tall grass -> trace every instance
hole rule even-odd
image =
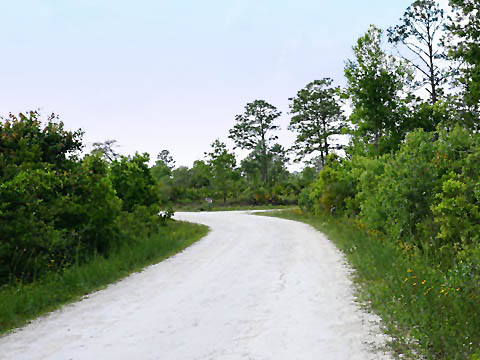
[[[0,290],[0,333],[4,333],[16,327],[23,325],[33,318],[55,309],[66,303],[74,301],[91,292],[99,289],[149,265],[156,263],[175,254],[184,249],[208,233],[207,226],[176,221],[169,221],[167,226],[161,228],[151,237],[122,246],[110,253],[108,257],[97,255],[89,262],[81,265],[74,265],[60,273],[51,273],[40,279],[28,284],[17,283],[4,285]]]
[[[326,215],[322,217],[305,214],[298,210],[291,210],[264,214],[304,222],[309,224],[326,234],[345,255],[349,262],[355,270],[354,280],[358,285],[358,296],[361,301],[383,318],[385,330],[393,338],[390,344],[395,353],[414,359],[480,359],[480,295],[478,291],[478,282],[468,273],[460,271],[445,273],[438,267],[419,255],[399,247],[359,228],[350,220]]]

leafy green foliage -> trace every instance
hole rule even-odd
[[[38,113],[31,111],[28,115],[20,114],[18,118],[12,115],[0,128],[2,151],[0,157],[2,165],[0,192],[0,282],[6,282],[10,278],[19,278],[32,279],[51,269],[61,269],[72,264],[75,260],[97,250],[104,251],[116,237],[114,221],[120,210],[120,203],[107,176],[107,167],[102,160],[94,156],[78,161],[74,154],[81,148],[81,132],[68,132],[63,129],[63,124],[54,122],[56,116],[49,117],[46,126],[42,128]]]
[[[235,155],[227,150],[226,144],[217,139],[211,144],[212,150],[210,153],[206,153],[208,167],[209,165],[211,169],[211,183],[214,189],[220,193],[224,203],[225,203],[229,194],[233,191],[234,187],[235,174],[236,162]]]
[[[344,160],[333,154],[328,157],[326,166],[320,171],[316,180],[311,184],[309,194],[309,202],[311,203],[312,209],[315,213],[334,212],[340,212],[346,210],[346,199],[353,196],[354,180],[352,177],[350,162]]]
[[[47,120],[47,124],[42,128],[40,122],[38,112],[31,111],[27,114],[20,113],[18,117],[10,113],[8,119],[0,118],[0,179],[10,179],[23,169],[42,169],[45,164],[50,164],[56,168],[63,170],[67,170],[71,164],[75,163],[75,156],[82,147],[81,139],[82,131],[70,132],[64,130],[64,123],[54,121],[59,119],[55,114],[50,115]]]
[[[158,203],[159,201],[158,193],[155,188],[156,184],[148,166],[149,156],[147,153],[141,155],[137,153],[132,157],[122,156],[120,160],[116,160],[111,163],[111,177],[113,186],[118,196],[122,201],[122,210],[129,212],[133,211],[136,205],[143,205],[148,207]]]
[[[35,111],[28,114],[12,115],[0,125],[0,284],[15,280],[28,281],[38,278],[49,272],[61,272],[74,264],[83,263],[97,253],[106,254],[123,241],[132,241],[142,233],[128,234],[123,231],[119,220],[122,216],[122,206],[125,211],[133,213],[135,217],[130,223],[144,230],[153,229],[160,223],[156,204],[158,200],[154,181],[147,166],[148,156],[137,155],[132,158],[123,158],[110,164],[102,159],[103,153],[97,152],[80,160],[77,154],[82,147],[81,131],[72,132],[64,130],[63,123],[54,121],[59,119],[52,114],[44,127]]]
[[[349,119],[355,127],[353,134],[353,142],[359,151],[375,154],[382,154],[396,149],[403,139],[408,128],[408,106],[411,96],[405,95],[407,84],[412,78],[411,72],[406,64],[397,60],[393,57],[385,54],[381,47],[382,31],[372,25],[364,36],[360,37],[353,49],[355,57],[354,61],[347,61],[345,69],[345,76],[348,84],[344,94],[352,99],[353,111]]]
[[[368,227],[385,233],[390,239],[401,242],[405,246],[412,244],[430,256],[441,259],[445,266],[453,266],[458,252],[466,244],[476,241],[474,224],[476,220],[475,213],[478,201],[474,192],[478,176],[472,165],[479,156],[478,135],[473,135],[464,129],[457,127],[450,132],[442,130],[436,134],[419,131],[409,134],[405,143],[394,156],[388,156],[375,161],[365,173],[376,174],[372,177],[364,175],[359,180],[357,200],[361,203],[360,217]],[[454,228],[449,228],[455,223],[471,224],[458,234]]]
[[[478,15],[480,8],[480,4],[475,0],[449,0],[455,12],[454,20],[448,26],[450,33],[454,36],[455,40],[451,42],[450,50],[453,57],[464,62],[465,65],[461,68],[462,74],[458,79],[465,87],[464,97],[468,106],[473,106],[477,111],[480,99],[480,19]],[[475,127],[478,129],[478,122]]]
[[[147,266],[156,263],[177,253],[184,249],[207,234],[208,228],[203,225],[175,221],[157,229],[147,237],[141,238],[137,235],[133,234],[138,241],[120,244],[106,254],[95,254],[91,260],[84,264],[77,264],[65,269],[62,273],[52,272],[32,283],[26,284],[21,282],[8,284],[0,287],[0,334],[19,326],[23,325],[30,320],[47,312],[55,309],[66,303],[76,301],[85,295],[99,289]],[[132,233],[131,226],[140,231],[142,237],[145,233],[137,220],[131,214],[126,221],[122,221],[122,232]]]

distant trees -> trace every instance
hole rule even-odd
[[[205,153],[206,157],[206,162],[211,170],[211,184],[213,188],[221,194],[221,195],[225,204],[229,193],[233,191],[235,174],[236,162],[235,155],[227,150],[226,144],[217,139],[211,144],[211,152]]]
[[[122,210],[131,212],[135,210],[135,206],[151,206],[159,203],[159,198],[155,188],[155,180],[148,167],[149,157],[148,153],[140,154],[137,153],[133,156],[123,156],[118,160],[111,162],[111,174],[112,184],[119,198],[122,199]]]
[[[175,162],[170,154],[169,150],[163,150],[157,155],[157,159],[154,166],[151,169],[153,177],[159,182],[166,182],[171,175],[173,170],[175,166]]]
[[[167,167],[171,172],[175,167],[175,161],[168,150],[164,149],[157,155],[157,161],[161,163]]]
[[[256,100],[251,103],[247,103],[245,107],[245,112],[235,117],[236,123],[230,131],[229,139],[230,137],[240,149],[254,150],[259,154],[260,170],[263,182],[267,185],[268,179],[268,154],[271,142],[279,138],[271,133],[280,127],[273,122],[282,114],[276,107],[263,100]]]
[[[306,85],[306,87],[299,91],[295,97],[291,98],[290,111],[293,116],[290,121],[289,130],[294,130],[297,134],[294,146],[292,148],[297,154],[297,161],[301,160],[307,155],[316,152],[320,152],[321,165],[324,166],[326,158],[332,150],[339,146],[333,146],[330,141],[330,137],[341,133],[341,129],[345,126],[343,122],[344,118],[342,110],[338,101],[339,88],[335,88],[331,87],[333,80],[327,78],[320,80],[316,80]]]
[[[116,152],[114,148],[118,146],[117,141],[118,140],[111,139],[110,140],[106,140],[103,142],[94,142],[93,145],[94,149],[92,151],[93,154],[98,154],[105,160],[110,162],[116,160],[120,155]]]

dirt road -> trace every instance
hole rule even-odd
[[[80,302],[66,307],[34,322],[23,329],[0,339],[0,359],[16,360],[51,359],[65,360],[72,359],[130,359],[137,360],[150,359],[173,360],[208,359],[301,360],[305,359],[342,360],[388,359],[385,354],[372,352],[372,343],[381,345],[384,339],[372,323],[373,317],[360,311],[354,303],[352,285],[341,255],[324,236],[304,224],[274,218],[255,216],[240,212],[217,212],[213,213],[177,213],[175,218],[207,224],[211,229],[210,234],[180,254],[94,294]]]

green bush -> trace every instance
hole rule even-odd
[[[451,266],[454,259],[449,255],[455,255],[467,243],[477,242],[478,222],[478,172],[474,165],[478,164],[479,150],[479,136],[457,126],[449,132],[441,130],[435,133],[427,133],[419,130],[409,134],[405,142],[397,153],[376,159],[364,161],[367,165],[359,177],[356,200],[360,208],[360,220],[369,228],[384,233],[388,238],[405,246],[414,246],[427,255],[437,258],[443,253],[445,265]]]
[[[3,182],[0,186],[0,229],[1,233],[0,258],[0,280],[5,283],[9,277],[31,279],[49,270],[59,270],[77,261],[82,261],[96,251],[105,252],[118,236],[118,232],[114,222],[120,211],[121,201],[117,198],[107,175],[107,167],[100,158],[88,157],[74,165],[70,171],[53,170],[51,165],[44,170],[36,169],[27,169],[20,172],[10,180]]]
[[[354,194],[355,187],[354,185],[355,181],[352,176],[351,165],[350,161],[342,159],[335,155],[330,155],[327,159],[326,166],[319,172],[317,180],[311,186],[309,203],[312,203],[315,213],[322,213],[332,211],[340,212],[345,210],[347,206],[347,199],[351,198]]]
[[[311,190],[310,186],[306,186],[300,193],[298,197],[298,205],[302,210],[307,211],[313,211],[313,203],[311,195],[310,197]]]
[[[111,163],[111,177],[113,186],[119,198],[123,200],[122,209],[129,212],[133,211],[136,205],[150,206],[159,203],[159,195],[155,180],[148,165],[149,155],[145,153],[141,155],[137,153],[132,157],[122,156],[120,160],[116,160]]]
[[[158,189],[147,165],[148,154],[140,155],[115,161],[110,166],[98,154],[79,159],[78,152],[82,147],[82,131],[70,132],[65,130],[63,124],[53,115],[49,117],[46,125],[42,126],[38,113],[32,112],[26,115],[12,116],[0,123],[0,284],[15,280],[30,281],[50,271],[60,272],[75,263],[82,263],[97,253],[108,255],[109,250],[121,242],[137,240],[143,233],[151,234],[157,225],[167,220],[158,217]],[[127,214],[123,214],[131,226],[122,228],[119,218],[122,208]]]

